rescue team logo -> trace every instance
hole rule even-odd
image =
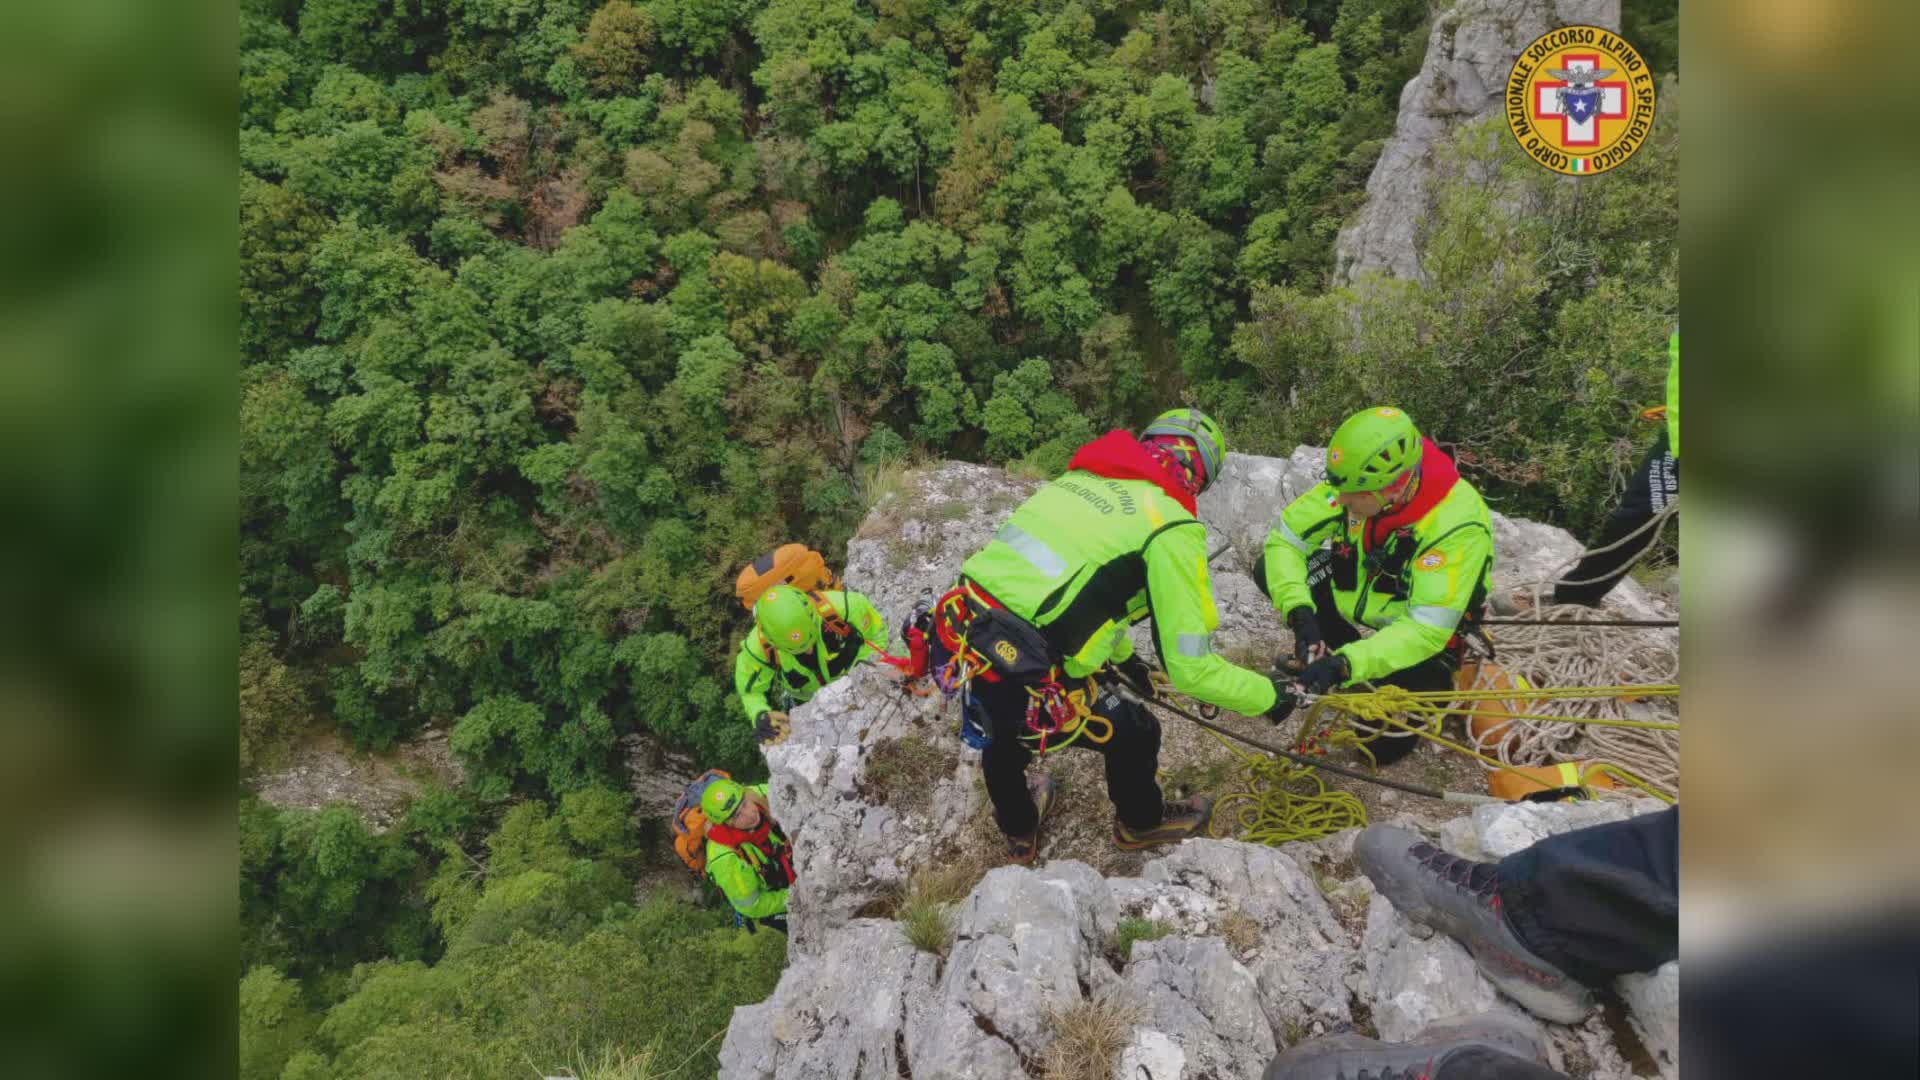
[[[1522,51],[1510,74],[1505,102],[1507,125],[1524,150],[1541,165],[1567,175],[1590,175],[1609,170],[1629,159],[1650,134],[1655,112],[1655,80],[1652,71],[1633,47],[1607,29],[1577,24],[1547,32]]]
[[[1431,551],[1418,559],[1417,564],[1420,569],[1430,571],[1440,569],[1446,565],[1446,555],[1439,551]]]

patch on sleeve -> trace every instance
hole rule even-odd
[[[1418,568],[1425,571],[1433,571],[1443,568],[1447,562],[1445,554],[1438,550],[1432,550],[1420,557],[1417,561]]]

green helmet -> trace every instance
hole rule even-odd
[[[1398,408],[1384,406],[1364,410],[1351,416],[1338,427],[1330,442],[1326,459],[1326,480],[1340,493],[1372,492],[1386,488],[1419,463],[1422,457],[1422,439],[1411,419]]]
[[[746,791],[742,784],[730,779],[716,778],[707,787],[701,796],[701,808],[710,823],[723,823],[730,820],[745,799]]]
[[[1211,485],[1220,473],[1228,447],[1223,431],[1218,423],[1199,409],[1180,408],[1162,412],[1142,433],[1141,438],[1146,439],[1158,436],[1176,436],[1192,439],[1198,448],[1203,467],[1202,490]]]
[[[815,644],[819,635],[819,620],[813,603],[806,594],[791,586],[777,585],[764,592],[755,605],[754,614],[757,627],[777,649],[789,653],[804,652]]]

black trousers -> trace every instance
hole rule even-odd
[[[1498,891],[1509,926],[1532,950],[1583,983],[1600,988],[1619,974],[1651,970],[1678,956],[1679,812],[1677,808],[1553,836],[1498,862]]]
[[[1636,469],[1621,500],[1607,519],[1599,536],[1589,545],[1590,549],[1602,548],[1626,538],[1662,511],[1679,492],[1679,460],[1669,452],[1668,434],[1664,426],[1649,452]],[[1643,535],[1615,550],[1584,557],[1554,588],[1554,600],[1559,603],[1597,606],[1627,572],[1649,538]]]
[[[1163,796],[1156,777],[1161,738],[1159,723],[1151,712],[1118,694],[1110,684],[1100,683],[1094,711],[1113,723],[1113,736],[1105,743],[1096,743],[1084,734],[1067,748],[1091,750],[1104,756],[1107,791],[1120,821],[1137,831],[1158,827],[1164,816]],[[1025,770],[1035,756],[1031,744],[1019,737],[1028,734],[1025,721],[1028,696],[1022,687],[974,679],[963,707],[971,710],[982,729],[990,733],[991,741],[983,751],[982,768],[999,829],[1009,836],[1026,836],[1036,831],[1037,811],[1026,783]],[[930,663],[938,667],[952,656],[936,640],[930,650]]]

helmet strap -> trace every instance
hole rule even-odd
[[[1422,467],[1415,465],[1392,484],[1380,491],[1385,509],[1396,509],[1406,504],[1417,494]]]

